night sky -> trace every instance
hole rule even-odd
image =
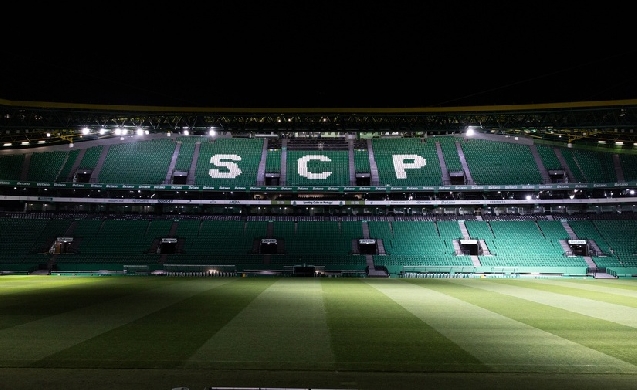
[[[97,24],[90,18],[65,29],[62,22],[52,29],[42,29],[39,40],[3,45],[0,66],[0,95],[2,99],[96,104],[210,107],[431,107],[546,103],[637,98],[637,48],[628,9],[601,10],[597,4],[589,8],[520,8],[519,1],[493,5],[447,5],[389,2],[278,2],[238,3],[218,5],[212,3],[204,10],[166,11],[165,19],[150,15],[146,19],[126,14],[100,18]],[[14,37],[5,35],[5,42],[14,43]]]

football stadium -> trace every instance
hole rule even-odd
[[[637,378],[637,106],[634,100],[503,106],[385,109],[223,109],[65,104],[0,100],[0,387],[10,389],[212,389],[216,388],[375,389],[506,389],[565,389],[634,388]]]

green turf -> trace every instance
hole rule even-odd
[[[179,285],[179,291],[169,290],[153,291],[153,301],[170,300],[177,294],[186,292],[186,296],[168,306],[162,308],[49,356],[37,362],[33,366],[74,368],[173,368],[180,365],[206,341],[249,304],[258,294],[271,285],[272,279],[261,279],[253,281],[223,279],[208,280],[200,279]],[[113,308],[118,312],[106,314],[120,316],[125,313],[132,314],[137,306],[143,306],[149,297],[143,294],[142,299],[129,299],[124,312],[121,308]]]
[[[537,348],[529,358],[547,360],[555,370],[571,370],[579,368],[580,372],[637,372],[637,337],[634,337],[637,328],[602,319],[608,317],[616,319],[616,308],[605,303],[574,298],[566,294],[568,289],[564,289],[563,294],[550,296],[541,303],[533,302],[538,297],[538,292],[528,288],[529,282],[523,282],[517,285],[511,283],[503,284],[496,281],[482,280],[478,282],[427,283],[428,287],[490,311],[584,347],[589,349],[578,349],[578,354],[573,350],[566,356],[567,360],[559,356],[564,350],[550,348],[551,344],[542,339],[538,339],[533,343]],[[575,312],[578,308],[589,313],[593,311],[597,318]],[[627,313],[625,319],[637,321],[637,313]],[[551,305],[562,305],[565,300],[571,305],[567,307],[556,307]],[[594,351],[603,353],[597,356]],[[529,368],[519,367],[525,371]],[[623,308],[629,311],[633,309]]]
[[[339,368],[343,370],[386,371],[489,371],[478,360],[400,306],[395,304],[392,300],[360,279],[340,280],[333,279],[323,282],[323,290],[333,348]],[[385,281],[394,285],[393,281]]]
[[[169,389],[180,386],[218,386],[379,389],[388,388],[550,388],[557,389],[628,388],[637,381],[637,280],[598,281],[582,279],[373,279],[335,278],[228,278],[5,276],[0,277],[0,388],[25,389],[45,386],[49,389]]]

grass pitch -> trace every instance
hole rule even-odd
[[[183,386],[198,390],[208,386],[229,387],[279,387],[338,389],[504,389],[514,387],[521,389],[630,389],[637,383],[637,280],[548,279],[402,279],[103,277],[25,276],[1,276],[0,281],[0,389],[170,389]]]

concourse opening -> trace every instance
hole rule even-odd
[[[373,255],[378,254],[377,245],[377,243],[375,239],[359,239],[358,241],[358,245],[359,253],[364,255],[369,254]]]
[[[569,239],[568,242],[569,247],[574,255],[579,256],[588,256],[589,252],[589,250],[587,240],[577,239]]]
[[[278,252],[278,240],[276,239],[270,238],[261,239],[261,240],[259,248],[259,253],[264,254],[277,254]]]
[[[459,241],[461,252],[466,255],[476,256],[480,254],[479,249],[478,240],[474,239],[461,239]]]
[[[177,252],[177,247],[178,239],[176,238],[163,238],[160,240],[159,249],[159,253],[162,254],[173,254]]]

